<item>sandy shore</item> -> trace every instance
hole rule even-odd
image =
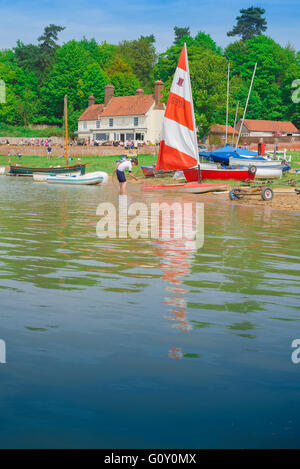
[[[300,193],[298,196],[293,188],[272,188],[274,195],[273,199],[270,201],[263,201],[260,195],[256,195],[246,196],[238,200],[230,201],[231,203],[241,205],[269,207],[278,210],[291,211],[300,213]],[[220,194],[214,194],[217,198],[225,197],[229,199],[228,194],[224,193]]]
[[[273,208],[273,209],[289,211],[300,212],[300,193],[298,196],[293,188],[288,186],[276,188],[272,187],[274,194],[272,201],[262,201],[261,194],[246,196],[241,199],[233,201],[229,201],[229,191],[230,187],[228,185],[228,192],[198,194],[198,196],[204,198],[209,197],[213,197],[217,199],[226,198],[229,203],[243,205],[269,207]],[[165,179],[152,179],[142,179],[133,183],[143,185],[159,185],[170,184],[170,181]],[[182,181],[176,181],[178,183],[182,183]],[[130,181],[129,185],[133,182],[134,181]],[[176,182],[172,181],[173,185]]]

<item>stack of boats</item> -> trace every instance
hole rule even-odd
[[[233,149],[229,145],[213,152],[200,152],[199,156],[207,159],[207,162],[199,162],[202,180],[235,180],[244,181],[256,179],[267,179],[276,178],[280,179],[285,171],[289,171],[291,168],[286,161],[275,161],[265,156],[259,156],[257,152],[244,149]],[[154,165],[150,166],[142,166],[141,168],[145,177],[159,177],[172,175],[176,171],[156,171]],[[193,182],[198,181],[199,177],[198,165],[191,168],[183,170],[185,178],[188,182]]]
[[[233,171],[247,171],[251,174],[254,174],[254,178],[281,178],[284,172],[288,171],[292,168],[285,160],[281,161],[271,159],[264,155],[260,155],[256,152],[240,148],[233,148],[229,145],[211,152],[201,152],[199,155],[216,164],[220,165],[223,171],[228,171],[228,176]],[[214,170],[213,166],[210,170]]]

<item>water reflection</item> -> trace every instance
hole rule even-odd
[[[295,416],[299,415],[299,368],[290,361],[291,339],[298,336],[300,316],[299,216],[242,206],[209,196],[181,195],[180,202],[205,200],[205,244],[199,251],[178,239],[106,240],[96,237],[96,209],[100,201],[117,201],[117,187],[97,188],[66,188],[4,178],[0,183],[0,267],[0,314],[1,336],[9,345],[9,366],[1,369],[0,403],[2,403],[0,429],[2,445],[50,445],[98,447],[214,447],[250,446],[249,441],[258,447],[267,441],[270,447],[298,445],[299,425]],[[128,199],[147,202],[178,201],[177,195],[144,194],[137,187]],[[294,421],[293,437],[284,430],[290,420]]]
[[[165,317],[168,319],[175,322],[172,326],[179,329],[183,332],[188,332],[192,327],[187,318],[187,302],[185,296],[188,292],[187,288],[184,287],[182,282],[185,276],[189,275],[193,256],[193,249],[187,250],[186,243],[184,240],[177,240],[174,239],[166,241],[162,240],[157,240],[156,243],[159,247],[157,250],[157,255],[160,260],[159,266],[163,273],[162,280],[166,283],[164,287],[165,291],[169,294],[164,298],[164,304],[170,305],[170,315]]]

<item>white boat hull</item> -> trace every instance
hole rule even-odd
[[[35,173],[37,174],[33,174],[33,180],[36,182],[47,182],[47,178],[52,175],[50,174],[43,174]],[[67,173],[59,174],[58,177],[73,176],[78,176],[81,174],[80,171],[79,172],[71,173]],[[55,176],[54,174],[53,176]]]
[[[50,184],[58,184],[81,185],[96,185],[106,183],[108,179],[108,174],[104,172],[98,172],[88,173],[84,175],[72,176],[60,176],[62,175],[54,176],[48,176],[45,181]]]
[[[269,160],[258,160],[252,159],[250,158],[246,160],[241,158],[237,158],[231,157],[229,159],[229,165],[232,166],[236,166],[236,165],[248,167],[250,166],[263,167],[267,166],[268,167],[281,167],[281,163],[279,161]]]
[[[283,175],[282,169],[274,167],[275,168],[269,167],[257,167],[256,173],[255,175],[255,179],[259,179],[260,178],[264,179],[266,178],[270,179],[271,178],[278,179],[282,178],[282,174]]]

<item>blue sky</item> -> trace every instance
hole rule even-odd
[[[221,0],[130,0],[126,1],[120,0],[51,0],[14,0],[0,0],[0,49],[13,47],[19,38],[25,43],[36,42],[37,37],[42,33],[44,26],[53,23],[66,26],[66,30],[60,34],[60,42],[64,42],[74,38],[80,40],[84,35],[88,38],[94,37],[98,42],[106,40],[111,43],[117,43],[125,39],[134,39],[142,35],[154,34],[156,38],[156,47],[159,52],[165,50],[173,42],[173,26],[190,26],[192,36],[200,30],[209,33],[216,42],[223,47],[234,39],[226,37],[226,32],[231,29],[241,8],[247,8],[252,5],[265,7],[268,24],[267,34],[284,46],[289,42],[300,51],[300,17],[299,0],[266,0],[259,2],[248,0],[229,0],[225,3]]]

